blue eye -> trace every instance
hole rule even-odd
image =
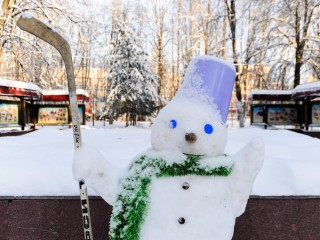
[[[169,127],[173,129],[176,128],[177,124],[177,121],[175,120],[171,120],[169,123]]]
[[[212,125],[208,124],[207,123],[204,127],[204,129],[205,133],[209,134],[213,133],[214,129]]]

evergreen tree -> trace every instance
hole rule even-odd
[[[108,58],[109,72],[107,77],[108,87],[107,91],[108,95],[108,99],[109,113],[112,112],[112,115],[122,114],[127,113],[127,126],[130,116],[133,126],[135,123],[135,118],[137,114],[142,115],[146,115],[150,114],[155,110],[158,97],[156,89],[156,77],[153,73],[148,62],[147,55],[143,49],[137,42],[134,36],[134,33],[128,29],[123,25],[119,24],[118,30],[112,30],[110,49]]]

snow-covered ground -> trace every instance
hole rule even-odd
[[[14,137],[0,137],[0,196],[78,196],[78,185],[72,175],[73,138],[71,129],[60,130],[58,126],[40,128],[36,131],[25,135]],[[320,196],[320,140],[285,130],[266,130],[255,127],[247,127],[243,129],[230,128],[226,152],[232,155],[238,151],[254,137],[259,137],[264,139],[266,145],[265,160],[264,165],[255,182],[252,195],[269,196],[296,195],[315,195]],[[125,166],[137,155],[150,147],[150,132],[149,123],[138,123],[137,127],[124,128],[124,123],[117,123],[113,126],[106,125],[104,128],[98,121],[93,128],[90,122],[87,127],[82,127],[82,137],[84,142],[94,146],[101,151],[105,158],[120,166]],[[94,191],[89,191],[90,195],[95,195]]]

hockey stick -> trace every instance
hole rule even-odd
[[[51,45],[60,53],[65,64],[66,71],[68,83],[69,96],[69,100],[71,111],[72,124],[73,130],[74,144],[75,150],[81,147],[82,142],[81,137],[80,127],[78,113],[78,106],[77,101],[76,88],[74,76],[74,69],[72,59],[71,51],[69,43],[57,32],[49,26],[40,20],[27,13],[23,13],[20,17],[17,22],[18,27],[23,30],[32,34],[43,40]],[[85,239],[88,240],[92,240],[93,239],[89,206],[89,202],[88,197],[87,190],[84,186],[84,182],[79,182],[83,223]]]

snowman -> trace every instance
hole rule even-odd
[[[262,166],[264,153],[264,144],[258,139],[251,140],[244,148],[231,157],[223,152],[227,142],[227,132],[226,121],[235,75],[235,68],[226,62],[217,58],[208,56],[200,56],[191,61],[186,72],[182,85],[174,98],[160,112],[153,123],[151,131],[151,138],[152,148],[136,157],[126,169],[120,169],[109,162],[95,149],[84,144],[75,154],[73,169],[75,179],[85,181],[86,186],[91,187],[113,207],[113,211],[110,222],[109,240],[230,240],[233,235],[235,219],[244,212],[252,187],[255,178]]]

